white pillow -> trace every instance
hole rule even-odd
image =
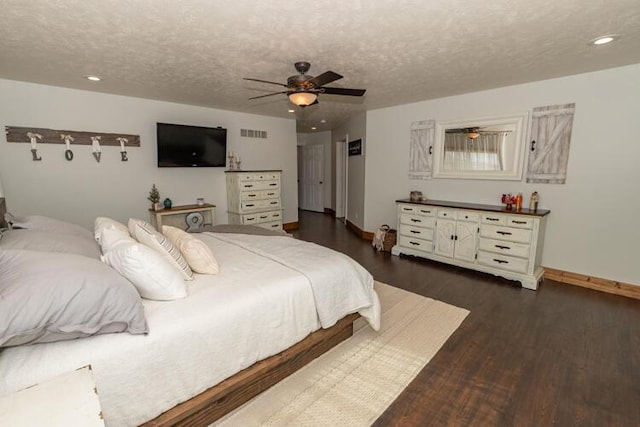
[[[128,227],[121,223],[117,221],[110,218],[104,217],[96,217],[94,224],[94,236],[96,241],[100,244],[100,239],[103,230],[107,228],[111,228],[119,230],[129,235],[130,235]]]
[[[178,228],[170,226],[162,226],[163,234],[179,249],[193,271],[202,274],[218,274],[219,270],[218,264],[210,248],[202,241],[196,238],[192,235]]]
[[[123,231],[122,229],[118,228],[104,228],[101,233],[99,240],[102,252],[102,254],[105,254],[116,247],[122,244],[132,244],[137,242],[134,238],[130,236],[128,230]]]
[[[193,274],[191,269],[179,249],[174,246],[169,239],[157,231],[148,223],[141,221],[134,223],[135,236],[138,241],[161,254],[172,265],[180,272],[185,280],[193,280]]]
[[[141,244],[134,243],[116,245],[102,257],[105,262],[116,270],[133,284],[143,298],[157,300],[171,300],[183,298],[187,295],[186,285],[179,272],[157,252]]]

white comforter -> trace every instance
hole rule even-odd
[[[342,260],[337,268],[335,252],[284,237],[267,238],[259,236],[203,234],[199,237],[211,247],[220,264],[220,273],[215,276],[198,276],[189,286],[187,299],[169,302],[145,301],[145,310],[150,330],[148,336],[136,336],[124,333],[104,335],[70,341],[11,348],[0,351],[0,394],[16,391],[59,374],[88,364],[92,365],[106,423],[110,426],[124,426],[137,425],[154,417],[256,362],[286,349],[320,327],[319,316],[329,323],[337,316],[336,320],[351,312],[360,311],[376,328],[379,323],[379,302],[372,288],[368,292],[370,275],[354,262]],[[348,285],[343,278],[354,281],[357,299],[335,310],[327,306],[341,301]],[[313,262],[313,272],[303,274],[297,270],[305,268],[303,258]],[[336,300],[327,289],[337,283],[338,296]],[[369,303],[363,305],[361,296],[369,294]],[[257,245],[252,251],[245,249],[252,241]],[[344,267],[355,268],[356,272],[344,273]],[[294,254],[294,261],[287,261],[288,255]],[[271,250],[263,246],[268,239]],[[323,269],[337,274],[322,274]],[[356,277],[364,278],[364,282],[357,282]]]

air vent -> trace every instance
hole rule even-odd
[[[267,131],[256,130],[244,129],[240,129],[241,137],[267,139]]]

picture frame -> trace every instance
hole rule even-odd
[[[348,156],[357,156],[362,155],[362,139],[358,139],[348,143]]]

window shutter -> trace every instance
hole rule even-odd
[[[526,182],[533,183],[565,184],[566,177],[575,104],[568,104],[534,108],[532,117],[531,138],[529,149],[528,166]]]
[[[435,129],[435,120],[426,120],[413,122],[410,129],[410,154],[409,179],[430,179],[432,175],[432,157]]]

